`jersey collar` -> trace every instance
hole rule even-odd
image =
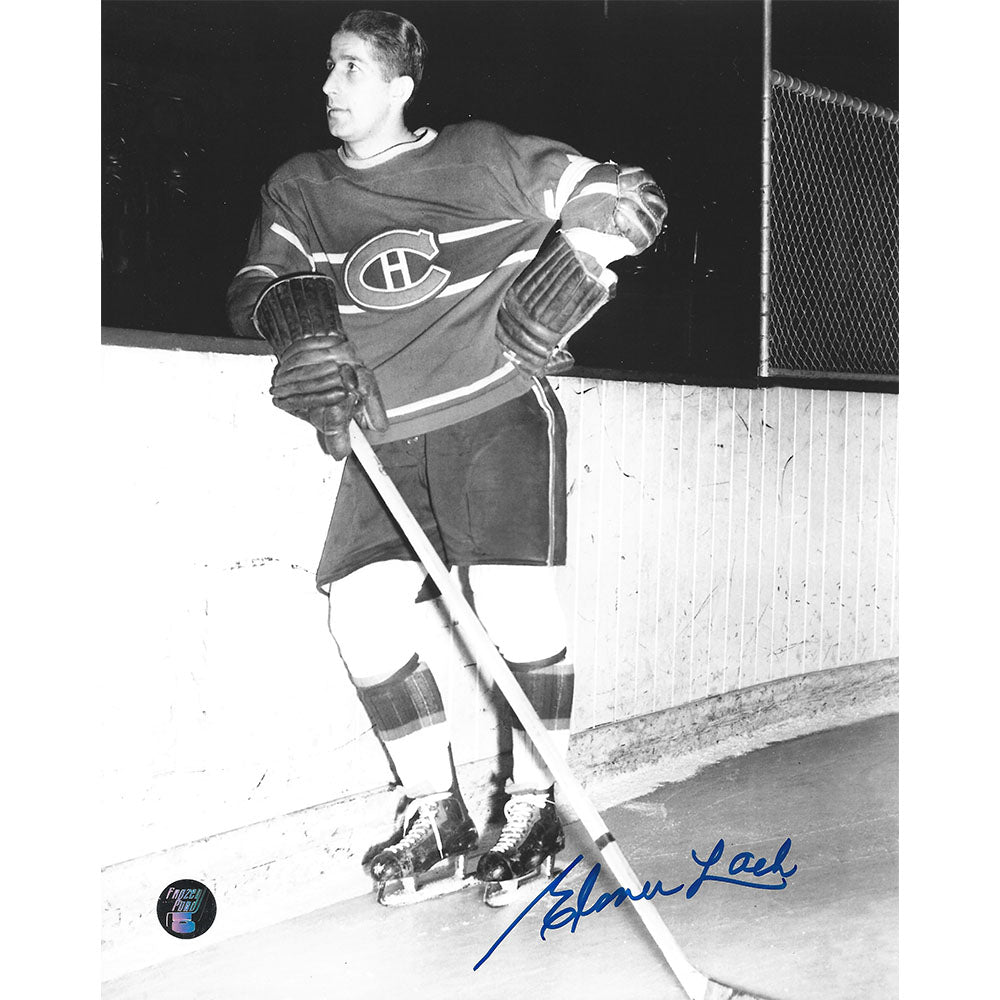
[[[370,168],[386,162],[409,151],[429,145],[436,138],[438,133],[430,127],[420,127],[414,133],[415,138],[411,140],[397,144],[372,156],[363,158],[349,158],[345,156],[342,146],[338,148],[337,153],[342,163],[351,169],[362,170]]]

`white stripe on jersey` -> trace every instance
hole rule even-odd
[[[476,227],[438,234],[437,239],[440,244],[456,242],[503,229],[521,223],[523,219],[511,219]],[[347,259],[348,253],[319,253],[310,255],[312,260],[318,262],[328,262],[332,264],[342,264]]]
[[[327,262],[333,264],[343,264],[347,257],[347,253],[318,253],[310,255],[310,260],[316,263]]]
[[[410,414],[446,402],[474,394],[493,383],[507,376],[514,370],[514,366],[508,362],[491,374],[469,385],[395,408],[387,409],[386,414],[390,419],[400,416]]]
[[[242,268],[237,272],[236,277],[252,271],[261,271],[273,278],[277,279],[278,275],[269,267],[262,265],[252,265]]]
[[[554,559],[555,551],[556,520],[555,513],[555,422],[554,411],[545,394],[537,378],[532,378],[532,390],[547,419],[547,431],[549,450],[549,460],[548,473],[549,477],[548,500],[548,547],[547,562],[551,565]]]
[[[587,185],[566,202],[577,200],[579,198],[594,195],[605,195],[617,200],[619,193],[618,184],[609,182],[594,182]]]
[[[440,233],[437,240],[442,244],[449,243],[471,238],[503,229],[522,222],[522,219],[510,219],[477,227],[445,233]]]
[[[500,229],[505,229],[509,226],[515,226],[524,221],[524,219],[505,219],[500,222],[492,222],[484,226],[477,226],[471,229],[458,229],[450,233],[438,233],[438,243],[456,243],[460,240],[469,240],[476,236],[482,236],[488,233],[493,233]],[[309,260],[315,264],[343,264],[348,255],[344,253],[315,253],[309,255]],[[505,260],[501,262],[500,267],[509,262]]]
[[[462,293],[476,287],[483,282],[495,272],[494,270],[447,286],[443,291],[438,294],[437,298],[447,297]],[[537,254],[539,250],[526,250],[513,253],[498,264],[497,268],[515,264],[525,263],[533,259]],[[340,314],[357,315],[367,311],[356,305],[338,304]]]
[[[476,287],[487,279],[494,272],[488,272],[447,286],[436,298],[441,298],[456,295]]]
[[[495,271],[485,273],[447,286],[437,297],[445,297],[461,293],[477,286],[491,276]],[[533,259],[537,255],[538,250],[517,251],[501,261],[497,268],[519,263],[524,263]]]
[[[554,220],[558,219],[567,201],[574,190],[589,170],[599,165],[598,161],[580,156],[568,155],[569,165],[563,173],[558,182],[554,194],[550,191],[545,191],[545,214]]]
[[[501,262],[497,267],[501,267],[516,263],[525,263],[535,258],[539,252],[538,248],[533,250],[525,250],[516,252],[510,255]]]
[[[289,230],[277,223],[272,223],[270,229],[277,235],[283,238],[300,251],[309,263],[312,270],[316,270],[315,264],[301,242],[296,235]]]

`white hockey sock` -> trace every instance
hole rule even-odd
[[[406,795],[411,799],[449,790],[453,781],[448,724],[441,723],[416,730],[397,739],[386,741],[386,748],[390,755]]]
[[[554,778],[526,733],[516,728],[512,728],[512,747],[513,761],[512,778],[509,790],[512,794],[521,792],[547,790],[554,782]],[[547,730],[561,754],[565,757],[568,750],[570,732],[568,728]]]

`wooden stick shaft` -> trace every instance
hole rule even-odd
[[[380,462],[358,426],[352,422],[350,430],[354,453],[445,599],[446,604],[482,670],[499,687],[590,836],[598,846],[608,866],[621,886],[638,894],[643,886],[595,807],[574,775],[480,621]],[[643,898],[635,900],[630,901],[680,983],[691,1000],[704,1000],[710,981],[690,963],[650,900]]]

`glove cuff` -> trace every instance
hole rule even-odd
[[[298,340],[320,336],[337,336],[346,339],[341,321],[334,279],[324,275],[311,273],[282,277],[267,285],[258,298],[251,317],[256,330],[271,346],[276,356],[280,357],[283,351]]]

